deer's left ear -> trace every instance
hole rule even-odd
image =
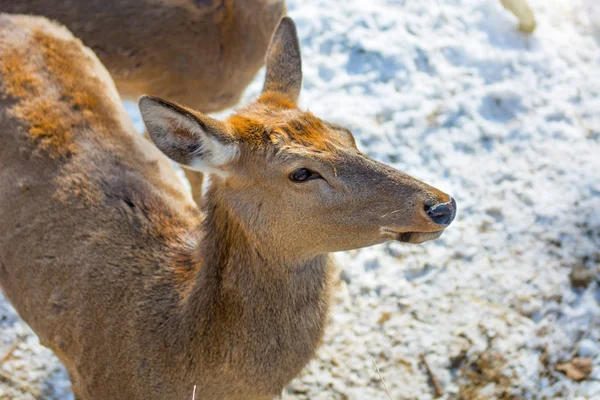
[[[230,171],[229,165],[237,158],[239,152],[236,144],[223,123],[214,119],[173,103],[152,96],[142,96],[139,101],[139,107],[144,121],[152,140],[159,149],[171,159],[186,168],[207,173],[215,173],[226,177]]]
[[[295,25],[292,19],[288,17],[283,17],[276,28],[271,40],[266,56],[266,75],[263,93],[270,92],[278,93],[284,95],[289,100],[295,103],[299,97],[302,81],[301,57],[300,48]]]

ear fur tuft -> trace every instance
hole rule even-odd
[[[140,110],[151,139],[162,152],[174,161],[186,168],[208,173],[215,173],[223,176],[227,175],[227,166],[238,156],[238,148],[228,133],[225,125],[221,122],[181,106],[156,97],[142,96],[139,101]]]

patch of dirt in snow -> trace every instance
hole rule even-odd
[[[596,4],[593,0],[557,1],[530,0],[539,27],[531,36],[519,34],[516,19],[495,0],[398,0],[352,1],[289,0],[290,15],[297,21],[304,59],[304,89],[301,102],[317,115],[350,127],[363,151],[455,196],[459,209],[456,221],[439,240],[421,245],[388,244],[339,254],[340,284],[325,342],[317,357],[285,392],[284,399],[389,399],[373,364],[375,360],[393,399],[433,399],[435,394],[419,358],[425,354],[430,369],[442,386],[444,399],[600,398],[600,44]],[[0,358],[20,336],[26,340],[1,368],[53,399],[65,398],[69,383],[55,358],[39,344],[9,306],[0,302]],[[570,362],[575,357],[590,357],[592,374],[578,383],[555,369],[556,365]],[[33,398],[14,385],[0,378],[0,398]],[[247,100],[256,94],[262,85],[260,75],[247,91]]]

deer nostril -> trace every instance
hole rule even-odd
[[[451,199],[451,201],[447,203],[443,203],[439,204],[433,206],[425,205],[425,212],[432,221],[439,225],[449,225],[453,221],[456,214],[456,203],[454,199]]]

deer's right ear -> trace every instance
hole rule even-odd
[[[216,173],[222,176],[227,176],[229,164],[238,156],[238,147],[222,122],[193,111],[173,103],[152,96],[142,96],[138,102],[142,117],[152,140],[159,149],[172,160],[187,168],[207,173]]]
[[[295,25],[292,19],[288,17],[283,17],[279,23],[272,37],[266,56],[266,77],[263,92],[276,92],[284,95],[290,100],[295,103],[299,97],[302,81],[301,55],[300,48]]]

